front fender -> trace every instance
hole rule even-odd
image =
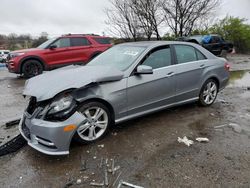
[[[31,59],[39,60],[37,61],[41,62],[42,65],[45,70],[47,69],[47,66],[45,62],[41,57],[33,55],[29,56],[27,56],[22,58],[20,61],[18,68],[19,72],[23,71],[21,69],[24,62]]]

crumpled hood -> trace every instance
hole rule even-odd
[[[32,78],[26,81],[24,90],[23,95],[33,96],[37,98],[37,101],[41,101],[46,100],[52,98],[57,94],[65,90],[73,88],[78,88],[82,87],[91,83],[105,82],[110,81],[117,81],[122,79],[124,75],[122,71],[111,67],[101,66],[68,66],[70,67],[63,68],[48,72],[38,76]]]

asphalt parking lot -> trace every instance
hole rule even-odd
[[[0,158],[0,187],[65,187],[66,185],[74,187],[90,187],[90,182],[103,182],[103,170],[99,167],[102,160],[107,160],[114,159],[116,167],[121,167],[113,174],[108,174],[110,187],[112,187],[115,180],[119,174],[118,181],[122,180],[148,188],[183,187],[250,187],[250,181],[250,56],[244,55],[234,55],[229,57],[232,69],[230,82],[226,89],[219,94],[215,104],[208,108],[200,107],[195,104],[191,104],[169,109],[141,118],[118,125],[102,140],[90,145],[71,144],[70,155],[58,157],[44,155],[27,146],[15,153]],[[27,101],[21,95],[25,80],[14,74],[9,73],[6,69],[0,67],[0,125],[9,120],[21,116]],[[209,139],[209,143],[200,143],[195,141],[190,147],[177,142],[177,138],[185,136],[193,140],[198,137],[205,137]],[[118,187],[116,182],[113,187]]]

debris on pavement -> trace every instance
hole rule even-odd
[[[198,137],[197,139],[196,137],[196,141],[201,142],[209,142],[209,139],[207,138]]]
[[[117,166],[112,169],[108,169],[108,172],[113,174],[114,175],[116,171],[120,169],[120,166]]]
[[[117,132],[115,132],[111,134],[114,136],[117,136]]]
[[[223,99],[218,99],[218,103],[219,102],[226,105],[230,105],[230,103]]]
[[[81,179],[77,179],[76,184],[78,185],[82,183]]]
[[[8,139],[6,143],[2,141],[4,141],[4,138],[0,143],[1,143],[0,148],[0,156],[1,156],[11,153],[15,152],[27,144],[27,141],[23,138],[21,134],[19,134],[15,136],[9,140]],[[7,138],[9,138],[8,135]]]
[[[80,171],[84,171],[87,170],[87,164],[86,160],[81,160],[81,166]]]
[[[99,148],[104,148],[104,144],[100,144],[102,145],[98,145]]]
[[[104,170],[104,182],[105,186],[108,186],[109,185],[108,176],[107,167],[105,167]]]
[[[223,125],[216,126],[213,128],[217,129],[222,128],[227,126],[229,125],[225,124]]]
[[[74,185],[74,181],[73,180],[69,180],[71,181],[68,181],[64,187],[65,188],[67,188]]]
[[[104,183],[100,183],[92,182],[91,181],[90,186],[101,187],[105,186],[104,185]]]
[[[114,181],[112,186],[114,187],[116,184],[116,183],[120,177],[122,173],[123,172],[120,172]]]
[[[189,140],[185,135],[183,138],[178,137],[178,141],[179,143],[183,143],[188,146],[188,147],[194,143],[193,140]]]
[[[214,117],[216,115],[214,113],[210,113],[210,115]]]
[[[221,128],[228,127],[232,128],[234,132],[239,133],[243,132],[242,131],[242,130],[241,126],[235,123],[228,123],[230,124],[221,125],[213,127],[217,130],[219,130]]]
[[[102,168],[103,162],[103,158],[102,156],[99,166],[99,168]]]
[[[6,128],[8,128],[14,125],[20,124],[19,123],[21,119],[19,119],[21,118],[10,121],[6,123],[5,124]]]
[[[116,188],[121,188],[122,185],[133,188],[144,188],[144,187],[132,184],[124,181],[120,181],[118,187]]]
[[[114,172],[115,164],[114,159],[112,159],[112,166],[110,167],[112,167],[111,171],[112,169],[112,174],[114,175],[115,170]]]
[[[231,127],[235,132],[240,133],[242,132],[242,128],[240,127],[241,126],[235,123],[229,123],[229,127]]]

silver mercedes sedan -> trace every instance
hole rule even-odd
[[[91,143],[103,137],[108,131],[110,126],[137,117],[178,105],[193,102],[199,102],[200,105],[207,106],[213,104],[219,91],[225,87],[229,79],[229,66],[225,59],[219,58],[215,56],[200,46],[192,43],[154,41],[152,42],[144,42],[126,43],[114,46],[97,57],[85,66],[71,66],[46,73],[30,79],[26,81],[25,88],[23,94],[30,97],[29,103],[20,122],[20,132],[27,141],[30,146],[39,151],[51,155],[64,155],[69,153],[70,144],[73,139],[81,143]]]

